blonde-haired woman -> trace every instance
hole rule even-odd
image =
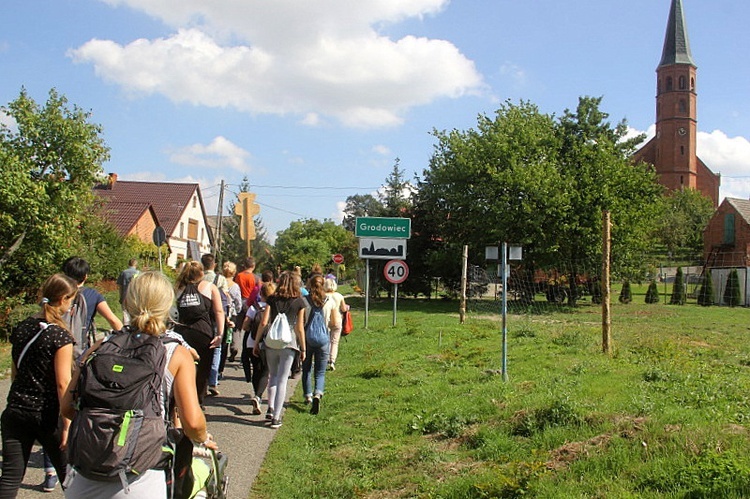
[[[222,344],[221,358],[218,370],[219,380],[222,377],[231,344],[236,340],[240,344],[241,326],[244,318],[240,316],[243,306],[240,285],[234,281],[237,271],[237,267],[235,263],[230,261],[225,261],[222,267],[222,274],[226,278],[229,296],[229,314],[226,324],[229,329],[225,329],[225,338]]]
[[[326,302],[327,308],[323,308],[330,314],[331,309],[336,309],[339,313],[334,316],[335,322],[331,329],[330,355],[328,361],[328,367],[331,371],[336,369],[335,364],[338,355],[339,345],[342,329],[342,316],[350,308],[345,302],[344,297],[337,290],[337,284],[335,280],[327,277],[324,282],[324,288],[330,300]]]
[[[170,399],[174,398],[179,414],[179,419],[186,437],[196,442],[203,442],[208,448],[218,448],[207,432],[205,416],[201,410],[195,388],[195,369],[192,357],[188,350],[177,342],[165,342],[167,358],[162,387],[161,412],[167,413]],[[131,317],[131,324],[124,329],[130,334],[143,333],[159,337],[167,331],[166,322],[175,297],[171,284],[160,272],[143,272],[129,285],[124,304]],[[128,475],[129,490],[126,494],[120,481],[110,482],[89,479],[79,474],[73,469],[67,483],[65,498],[105,498],[124,497],[133,499],[140,498],[166,498],[167,491],[165,470],[148,470],[140,474]],[[75,414],[73,395],[77,378],[63,401],[64,414],[72,418]],[[99,342],[91,350],[98,347]]]
[[[203,265],[196,261],[190,261],[184,265],[177,279],[176,286],[177,290],[176,295],[177,307],[179,318],[174,328],[199,355],[196,377],[196,388],[199,400],[202,405],[208,390],[208,382],[213,356],[213,349],[220,346],[223,338],[225,325],[225,316],[218,287],[212,283],[203,280],[204,270]]]
[[[63,316],[70,308],[77,293],[77,283],[63,274],[54,274],[45,281],[40,290],[39,296],[41,311],[18,323],[13,329],[10,337],[12,361],[11,372],[12,382],[5,409],[0,419],[2,426],[2,475],[0,479],[0,497],[15,497],[24,476],[34,441],[39,441],[50,459],[60,480],[64,480],[66,471],[64,450],[66,445],[69,420],[64,418],[60,426],[60,410],[71,376],[74,338],[67,329]]]

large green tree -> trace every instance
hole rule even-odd
[[[303,270],[303,276],[309,271],[313,264],[320,264],[323,268],[332,265],[331,258],[333,254],[339,253],[343,255],[346,262],[355,262],[358,258],[358,243],[352,232],[348,231],[342,226],[328,219],[323,221],[312,219],[293,221],[288,228],[278,233],[275,245],[275,256],[277,263],[281,265],[283,269],[290,269],[297,265],[301,266]]]
[[[454,256],[453,273],[458,276],[460,245],[469,244],[474,262],[483,263],[484,246],[505,241],[524,244],[524,264],[532,266],[554,265],[577,272],[600,267],[602,210],[610,210],[614,221],[613,238],[615,269],[627,269],[640,262],[650,233],[649,222],[661,190],[652,171],[644,165],[633,165],[628,158],[639,140],[625,140],[626,126],[623,122],[614,127],[607,121],[607,114],[599,110],[600,98],[582,97],[575,112],[566,110],[561,118],[541,113],[536,106],[524,101],[517,105],[507,102],[497,111],[494,118],[479,115],[477,128],[466,131],[434,132],[438,140],[434,153],[419,185],[416,208],[430,219],[424,224],[432,239],[439,239],[444,250]]]
[[[355,228],[356,218],[369,216],[373,217],[384,216],[384,208],[382,204],[376,197],[371,194],[357,194],[347,197],[344,212],[344,216],[342,224],[347,231],[355,232]]]
[[[658,212],[658,216],[655,227],[655,239],[662,244],[672,259],[701,260],[703,252],[703,232],[714,212],[712,200],[694,189],[683,189],[671,192],[664,196]]]
[[[80,251],[85,237],[82,233],[87,217],[91,216],[93,201],[92,187],[102,178],[102,165],[109,157],[109,150],[101,136],[102,130],[100,126],[89,121],[90,113],[69,104],[66,98],[53,89],[49,93],[47,102],[41,107],[22,89],[18,98],[0,109],[13,120],[12,125],[0,122],[0,294],[15,293],[37,285],[43,277],[56,270],[65,258]]]

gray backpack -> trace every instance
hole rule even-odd
[[[166,422],[162,407],[162,386],[167,354],[161,339],[135,330],[128,326],[122,331],[114,333],[87,357],[81,371],[76,392],[77,413],[71,424],[69,442],[69,463],[82,475],[92,480],[121,481],[124,491],[129,491],[127,474],[138,474],[150,469],[158,468],[162,458],[162,447],[166,440]]]

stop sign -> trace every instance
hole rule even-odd
[[[332,257],[332,259],[333,263],[338,264],[343,264],[344,262],[344,258],[342,254],[334,254]]]

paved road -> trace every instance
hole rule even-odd
[[[215,397],[207,397],[205,404],[209,430],[214,436],[222,451],[228,455],[229,499],[247,499],[254,480],[258,473],[268,448],[277,430],[272,430],[265,425],[264,415],[254,416],[250,414],[251,408],[249,403],[251,388],[244,380],[243,372],[239,362],[227,363],[225,369],[225,376],[219,385],[220,395]],[[41,488],[44,477],[43,466],[40,447],[35,447],[31,457],[28,469],[18,497],[24,499],[46,497],[51,499],[64,497],[59,485],[53,493],[44,493]],[[0,407],[4,408],[10,381],[4,378],[0,383]],[[289,380],[288,397],[293,394],[297,380]],[[262,409],[265,413],[265,404]]]

